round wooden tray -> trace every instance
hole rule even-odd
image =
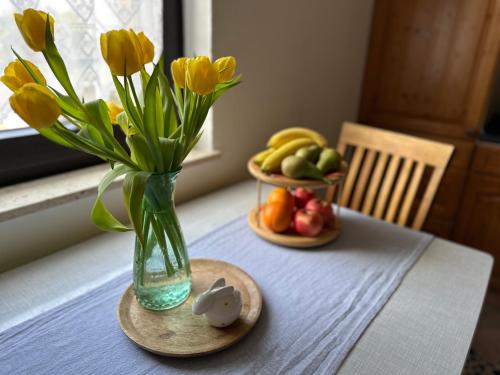
[[[263,239],[282,246],[297,248],[312,248],[324,245],[336,239],[340,233],[340,221],[337,219],[332,229],[324,230],[316,237],[308,237],[290,234],[283,234],[275,233],[270,230],[261,221],[260,226],[257,221],[257,208],[253,208],[250,212],[247,218],[249,224],[252,230]]]
[[[126,335],[139,346],[156,354],[175,357],[190,357],[201,356],[220,351],[234,344],[244,337],[255,325],[260,315],[262,307],[262,298],[258,287],[254,280],[245,272],[236,266],[222,261],[206,259],[191,259],[192,279],[192,291],[187,301],[177,308],[160,312],[147,310],[140,306],[135,297],[132,285],[127,288],[119,303],[117,312],[120,325]],[[211,286],[214,281],[221,277],[225,277],[227,285],[231,285],[240,291],[243,305],[239,319],[230,326],[223,328],[216,328],[209,325],[203,316],[194,315],[191,310],[193,301],[196,297]]]
[[[258,165],[254,162],[253,157],[247,162],[247,167],[252,176],[259,180],[272,185],[283,187],[297,187],[320,188],[330,186],[324,182],[319,180],[297,179],[292,179],[280,174],[267,174],[262,171]],[[324,176],[334,184],[339,183],[345,176],[348,169],[348,164],[344,161],[342,161],[340,171],[329,174]]]

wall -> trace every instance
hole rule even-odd
[[[370,31],[373,0],[282,0],[276,1],[215,0],[213,4],[213,44],[212,49],[214,58],[230,54],[237,58],[239,73],[243,74],[243,83],[221,99],[214,108],[214,146],[222,153],[220,158],[195,166],[184,172],[180,179],[180,189],[185,189],[188,196],[202,193],[199,184],[190,183],[194,178],[203,182],[203,190],[208,191],[249,177],[245,167],[247,159],[262,148],[270,134],[282,128],[295,125],[311,127],[325,134],[331,143],[335,144],[342,122],[346,120],[356,120],[361,92],[363,73]]]
[[[213,27],[213,56],[234,55],[238,61],[238,72],[243,74],[243,83],[221,99],[214,108],[214,147],[221,152],[219,157],[187,166],[180,176],[177,189],[179,202],[250,177],[245,166],[249,157],[264,147],[267,139],[274,132],[285,127],[299,125],[313,128],[323,133],[334,145],[343,120],[356,120],[361,91],[365,58],[369,37],[373,0],[274,0],[215,0],[212,7]],[[3,244],[0,249],[0,271],[10,268],[98,233],[88,217],[93,199],[87,199],[65,205],[0,224],[0,236]],[[106,193],[111,204],[122,218],[125,211],[115,209],[121,207],[121,188]],[[26,236],[27,228],[35,226],[36,230]]]

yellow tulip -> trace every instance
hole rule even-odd
[[[37,129],[48,128],[52,126],[62,112],[53,93],[45,86],[34,83],[27,83],[15,92],[9,99],[12,108],[30,127]]]
[[[235,72],[236,68],[236,60],[233,56],[223,57],[218,59],[214,62],[214,66],[218,73],[218,83],[226,82],[231,80]]]
[[[30,8],[24,10],[23,13],[14,13],[15,21],[25,41],[30,48],[35,51],[44,51],[46,47],[45,44],[46,22],[47,18],[47,13]],[[49,16],[49,22],[52,35],[54,35],[54,21],[53,17]]]
[[[153,61],[154,55],[154,48],[155,48],[153,44],[150,40],[143,32],[139,32],[137,35],[140,44],[142,49],[143,57],[143,65],[144,65]]]
[[[137,35],[132,29],[128,30],[123,29],[119,30],[114,30],[101,34],[100,41],[102,56],[110,68],[112,74],[119,76],[129,76],[137,72],[142,68],[144,61],[141,44]]]
[[[21,87],[25,84],[35,82],[29,72],[25,67],[21,61],[16,59],[7,65],[7,66],[4,70],[4,75],[0,77],[0,81],[13,91],[15,91]],[[46,81],[44,77],[36,65],[26,60],[25,61],[35,75],[43,85],[46,85]]]
[[[202,56],[187,60],[186,69],[187,70],[186,77],[186,84],[191,91],[201,95],[205,95],[213,92],[218,81],[218,73],[208,57],[203,56]]]
[[[122,107],[116,103],[112,101],[108,101],[107,104],[108,107],[110,120],[112,124],[117,124],[117,116],[125,110]]]
[[[189,59],[185,57],[182,57],[172,61],[171,66],[171,71],[172,77],[174,81],[180,88],[184,88],[185,86],[186,70],[186,64]]]

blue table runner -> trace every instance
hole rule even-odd
[[[229,223],[194,242],[188,247],[190,256],[220,259],[233,263],[248,272],[261,287],[264,303],[262,314],[256,326],[241,342],[222,352],[199,358],[181,359],[161,357],[138,348],[121,331],[116,318],[116,308],[119,298],[132,279],[129,272],[79,297],[19,325],[0,333],[0,374],[185,374],[194,373],[215,374],[282,374],[317,373],[332,374],[337,370],[363,332],[400,284],[404,276],[432,240],[432,236],[386,223],[343,209],[342,234],[336,241],[319,249],[305,250],[290,249],[271,244],[257,237],[248,227],[243,217]]]

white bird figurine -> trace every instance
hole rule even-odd
[[[209,324],[215,327],[226,327],[233,323],[239,316],[242,308],[241,297],[240,292],[232,286],[225,286],[225,278],[219,278],[211,287],[200,295],[192,305],[192,310],[194,314],[199,315],[204,314]]]

